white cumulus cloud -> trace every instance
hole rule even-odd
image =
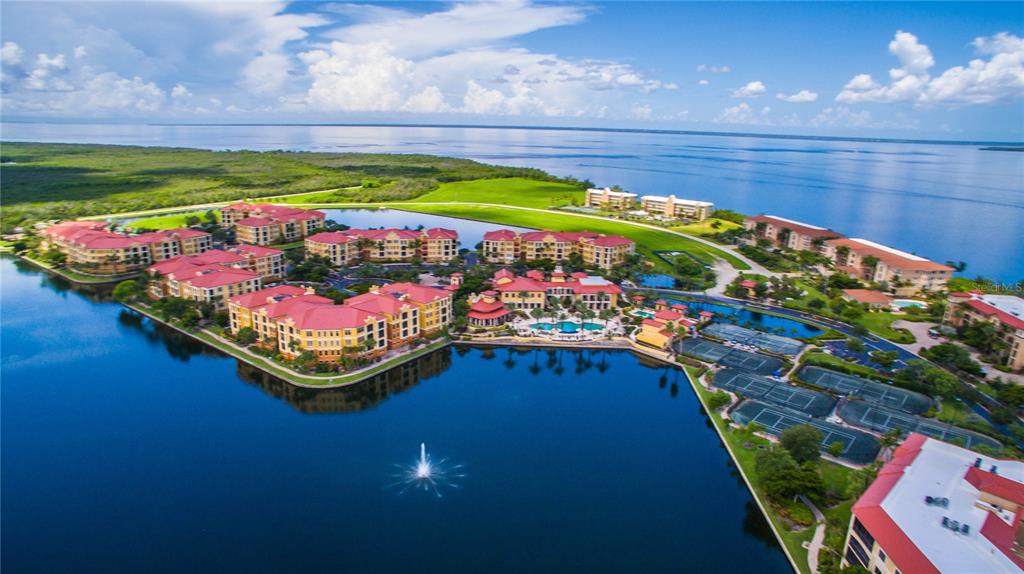
[[[781,93],[776,94],[776,98],[779,100],[792,103],[808,103],[816,101],[818,98],[818,93],[804,89],[796,93],[788,95]]]
[[[759,97],[765,93],[767,89],[764,83],[760,81],[752,81],[733,91],[732,96],[738,98],[748,98]]]
[[[728,66],[716,66],[704,64],[697,65],[697,72],[723,73],[727,73],[731,71],[731,68]]]
[[[972,44],[979,56],[988,56],[988,60],[981,58],[973,59],[965,66],[956,66],[948,69],[935,78],[928,71],[936,65],[930,49],[909,32],[898,31],[889,45],[889,51],[900,61],[900,66],[889,71],[890,82],[884,85],[868,74],[859,74],[853,77],[836,97],[837,102],[852,104],[870,102],[883,103],[906,102],[918,105],[931,104],[960,105],[989,103],[1021,97],[1024,93],[1024,40],[1005,31],[990,37],[977,37]]]

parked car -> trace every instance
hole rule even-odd
[[[928,335],[932,338],[938,338],[940,334],[938,329],[937,327],[933,327],[928,330]]]

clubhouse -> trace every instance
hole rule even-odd
[[[184,255],[197,255],[212,248],[212,238],[209,233],[187,228],[175,229],[132,235],[111,231],[107,223],[94,221],[66,221],[47,227],[41,231],[43,250],[56,249],[62,253],[69,264],[100,273],[113,274],[135,271],[153,263]]]
[[[573,304],[581,304],[594,311],[615,308],[622,291],[619,286],[602,277],[593,276],[580,272],[569,275],[557,268],[546,278],[544,273],[538,270],[530,270],[523,276],[517,276],[507,269],[500,269],[494,275],[491,281],[496,297],[506,308],[524,310],[543,309],[550,307],[552,299],[561,299]]]
[[[339,305],[302,287],[282,285],[234,296],[228,302],[230,331],[237,336],[242,329],[253,329],[260,344],[275,349],[285,357],[294,358],[305,352],[313,353],[320,363],[337,363],[344,358],[372,358],[401,347],[420,337],[435,335],[450,325],[452,317],[452,292],[410,283],[397,283],[374,288],[368,293],[351,298]]]
[[[345,266],[364,261],[375,262],[406,262],[417,259],[430,263],[447,263],[458,255],[458,233],[453,230],[438,228],[416,230],[391,228],[389,229],[353,229],[337,232],[321,232],[306,238],[304,243],[307,255],[320,256],[329,259],[334,266]]]
[[[260,245],[294,241],[311,235],[323,227],[326,216],[321,211],[287,207],[270,204],[253,204],[241,202],[221,208],[221,225],[235,229],[237,242]]]
[[[575,232],[566,232],[544,231],[520,232],[504,229],[485,232],[482,244],[482,256],[486,262],[508,265],[520,260],[529,261],[544,259],[560,262],[568,260],[571,255],[579,255],[585,265],[605,269],[610,269],[625,262],[635,251],[635,242],[622,236],[604,235],[589,231]]]

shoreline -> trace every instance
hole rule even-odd
[[[721,444],[723,445],[733,464],[738,471],[746,486],[769,526],[779,545],[794,571],[798,574],[805,572],[799,566],[795,558],[790,551],[760,496],[745,471],[724,435],[721,426],[714,421],[715,411],[709,408],[705,400],[697,386],[702,384],[693,378],[684,365],[678,364],[678,368],[682,369],[686,379],[690,382],[691,390],[709,418]],[[722,419],[722,424],[729,425],[726,421]]]
[[[336,389],[358,384],[376,375],[387,371],[437,350],[450,346],[453,342],[446,338],[409,351],[401,355],[363,368],[359,370],[329,375],[308,375],[288,371],[286,367],[277,364],[268,358],[239,347],[216,335],[203,329],[196,332],[186,330],[163,320],[137,304],[121,303],[122,306],[140,314],[161,325],[165,326],[204,344],[294,386],[310,389]],[[304,382],[300,379],[312,381],[324,380],[320,383]]]

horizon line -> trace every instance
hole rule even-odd
[[[866,143],[897,143],[947,145],[970,145],[1024,147],[1024,141],[966,140],[919,139],[911,138],[846,136],[815,135],[699,130],[680,130],[661,128],[649,128],[523,125],[445,123],[432,124],[428,123],[347,122],[333,123],[289,122],[243,122],[235,123],[213,122],[77,122],[58,122],[3,120],[3,123],[56,125],[65,124],[112,125],[136,125],[168,127],[369,127],[444,128],[475,129],[506,129],[619,133],[641,133],[663,135],[682,135],[748,137],[776,139],[831,141],[844,141]]]

